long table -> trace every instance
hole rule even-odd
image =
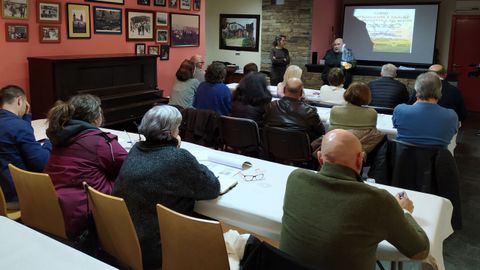
[[[284,165],[231,153],[217,151],[212,149],[186,142],[182,142],[181,147],[195,153],[206,152],[224,156],[229,159],[233,158],[242,161],[248,161],[252,163],[254,168],[262,170],[265,176],[265,180],[248,182],[239,177],[236,187],[217,199],[197,202],[195,208],[198,213],[215,218],[224,222],[276,240],[280,240],[281,222],[283,211],[283,200],[288,176],[296,167]],[[407,191],[409,196],[415,204],[415,209],[413,216],[426,233],[430,241],[430,254],[424,262],[436,269],[444,270],[443,255],[443,242],[453,231],[450,223],[453,207],[449,200],[438,196],[414,191]],[[379,244],[377,251],[377,258],[382,260],[401,261],[410,261],[389,243],[384,241]],[[45,120],[36,120],[32,122],[37,139],[44,137],[45,127]],[[138,134],[130,134],[130,138],[124,131],[102,129],[117,135],[122,143],[134,138],[138,138]],[[374,186],[387,190],[393,195],[403,190],[398,188],[377,184],[368,183]]]
[[[84,269],[101,270],[116,269],[94,258],[38,232],[28,227],[0,215],[0,269],[14,269],[19,270],[26,269],[48,269],[52,270],[77,269],[79,270]]]

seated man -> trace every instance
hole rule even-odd
[[[398,75],[396,74],[397,68],[392,64],[386,64],[382,66],[381,73],[381,78],[369,82],[368,84],[370,88],[372,96],[372,99],[369,105],[374,106],[391,108],[395,108],[399,104],[403,103],[407,103],[409,99],[409,93],[405,85],[399,81],[394,78]]]
[[[361,145],[358,139],[348,131],[336,129],[323,136],[321,151],[317,155],[322,166],[320,172],[316,173],[308,170],[298,169],[291,173],[287,183],[283,209],[282,228],[280,242],[280,249],[288,253],[299,260],[316,268],[341,270],[345,269],[370,270],[375,268],[377,244],[385,239],[406,256],[415,259],[423,259],[429,254],[429,239],[410,214],[413,210],[413,203],[404,192],[393,197],[389,192],[363,183],[359,175],[362,166],[363,156]]]
[[[204,62],[202,58],[202,56],[197,54],[197,55],[192,56],[190,59],[190,61],[194,63],[195,67],[194,78],[198,80],[200,83],[204,81],[205,81],[205,73],[202,68],[203,68]]]
[[[303,84],[301,80],[297,78],[292,78],[287,81],[285,88],[285,96],[266,105],[264,117],[264,125],[272,127],[278,127],[304,131],[308,133],[311,142],[313,141],[325,133],[324,127],[318,115],[316,108],[305,103],[302,98],[303,92]]]
[[[18,86],[10,85],[0,89],[0,121],[1,125],[0,132],[0,184],[6,199],[8,208],[12,209],[17,208],[18,201],[13,181],[8,168],[8,164],[10,163],[19,168],[30,171],[38,172],[42,172],[49,159],[51,150],[51,145],[48,140],[44,142],[43,146],[36,141],[31,123],[31,116],[28,112],[30,106],[26,99],[24,91]]]
[[[401,104],[395,108],[392,117],[393,125],[397,130],[397,140],[413,144],[439,146],[447,147],[458,129],[458,118],[456,114],[453,110],[444,108],[437,104],[441,96],[441,81],[435,73],[431,72],[419,74],[415,83],[416,96],[417,100],[413,105]]]
[[[443,66],[438,64],[430,66],[429,71],[435,72],[440,78],[442,85],[442,94],[440,99],[437,104],[446,108],[452,109],[456,112],[459,121],[464,121],[466,117],[467,111],[462,94],[458,88],[449,83],[446,79],[446,72]]]
[[[246,64],[243,68],[243,76],[245,77],[248,73],[253,72],[258,72],[258,66],[254,63],[250,63]]]

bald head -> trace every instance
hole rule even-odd
[[[326,163],[324,162],[342,165],[350,168],[354,170],[359,174],[362,166],[363,156],[362,147],[360,142],[357,137],[348,131],[339,129],[336,129],[331,131],[324,135],[322,142],[321,152],[318,153],[318,158],[321,164]]]
[[[196,68],[200,68],[200,70],[203,66],[204,62],[202,56],[197,54],[198,55],[194,55],[190,58],[190,62],[191,60],[195,65]]]
[[[301,98],[303,94],[303,82],[298,78],[291,78],[287,80],[285,87],[285,96],[291,97],[294,98]]]
[[[429,67],[429,71],[435,72],[441,79],[444,79],[446,76],[446,72],[443,66],[439,64],[435,64]]]
[[[333,50],[338,53],[339,52],[340,52],[342,48],[344,43],[343,44],[343,40],[342,38],[339,38],[335,39],[335,40],[333,44]]]

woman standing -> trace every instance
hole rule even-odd
[[[290,63],[290,58],[288,50],[285,47],[286,35],[281,35],[276,37],[273,43],[273,47],[274,46],[271,50],[270,54],[270,58],[272,63],[271,67],[270,80],[271,85],[275,86],[283,80],[283,76],[287,67]]]

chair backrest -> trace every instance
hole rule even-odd
[[[143,269],[141,249],[135,229],[126,205],[123,199],[117,197],[104,194],[85,184],[88,187],[87,192],[89,201],[89,205],[93,215],[99,240],[102,247],[105,251],[117,259],[122,264],[130,268],[138,270]]]
[[[51,180],[48,174],[29,172],[18,168],[9,163],[9,169],[12,176],[22,213],[22,223],[33,228],[62,238],[67,239],[63,215],[55,189]]]
[[[250,119],[239,118],[226,116],[221,116],[220,121],[220,135],[225,146],[240,150],[249,149],[258,151],[258,148],[260,144],[259,128],[256,122]]]
[[[264,126],[263,131],[263,144],[268,158],[288,163],[291,162],[303,162],[312,160],[312,151],[308,134],[304,131],[293,130],[284,128]]]
[[[373,106],[369,105],[364,105],[363,107],[376,109],[377,113],[382,114],[392,115],[394,109],[392,108],[387,107]]]
[[[7,210],[7,205],[3,192],[2,188],[0,186],[0,214],[1,216],[5,216],[11,219],[16,220],[20,219],[21,215],[20,210]]]
[[[229,269],[228,257],[220,223],[216,221],[204,220],[187,216],[171,210],[157,203],[157,210],[162,247],[162,270],[169,270],[205,269],[214,270],[225,270]]]

